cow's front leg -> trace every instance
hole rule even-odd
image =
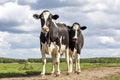
[[[46,61],[46,57],[45,53],[42,53],[42,70],[41,75],[44,76],[45,75],[45,71]]]
[[[76,72],[78,75],[81,71],[80,64],[80,54],[78,52],[76,55],[76,61],[75,59],[76,67]]]

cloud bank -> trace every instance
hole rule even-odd
[[[97,1],[99,0],[78,0],[74,1],[70,0],[71,1],[65,0],[51,0],[53,1],[47,0],[3,0],[5,1],[0,1],[0,57],[5,57],[22,58],[41,57],[40,55],[39,46],[40,48],[39,41],[39,37],[41,29],[40,26],[40,21],[35,19],[31,16],[35,13],[39,13],[39,14],[44,10],[46,9],[50,11],[54,14],[58,14],[60,17],[56,22],[66,23],[67,25],[71,25],[75,22],[79,22],[81,26],[85,26],[84,25],[88,27],[87,30],[81,32],[84,34],[85,44],[80,57],[120,57],[120,36],[119,38],[120,32],[120,19],[119,21],[120,14],[120,10],[119,12],[120,4],[119,6],[120,1],[118,0],[111,0],[107,1],[103,0]]]

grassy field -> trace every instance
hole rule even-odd
[[[35,63],[23,64],[13,63],[5,64],[1,63],[0,66],[0,77],[8,77],[19,76],[34,75],[39,75],[41,70],[41,65],[43,64],[39,63]],[[114,63],[95,63],[97,64],[93,63],[82,63],[81,66],[82,69],[96,68],[101,67],[107,67],[116,66],[120,66],[120,64]],[[67,71],[67,68],[66,65],[67,67],[66,63],[61,63],[60,65],[61,71]],[[52,67],[52,63],[47,63],[46,67],[46,71],[47,73],[51,72],[51,67],[52,69],[51,65]],[[76,65],[72,66],[75,67],[75,66]]]
[[[106,79],[107,80],[120,80],[120,75],[118,76]]]

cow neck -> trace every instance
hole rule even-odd
[[[47,41],[50,46],[51,42],[56,42],[56,41],[58,37],[58,28],[56,23],[52,20],[51,19],[49,26],[49,32],[47,34]]]

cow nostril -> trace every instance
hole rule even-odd
[[[77,39],[78,38],[73,38],[73,41],[76,41]]]
[[[48,32],[50,30],[47,28],[48,27],[44,28],[43,29],[44,32]]]

